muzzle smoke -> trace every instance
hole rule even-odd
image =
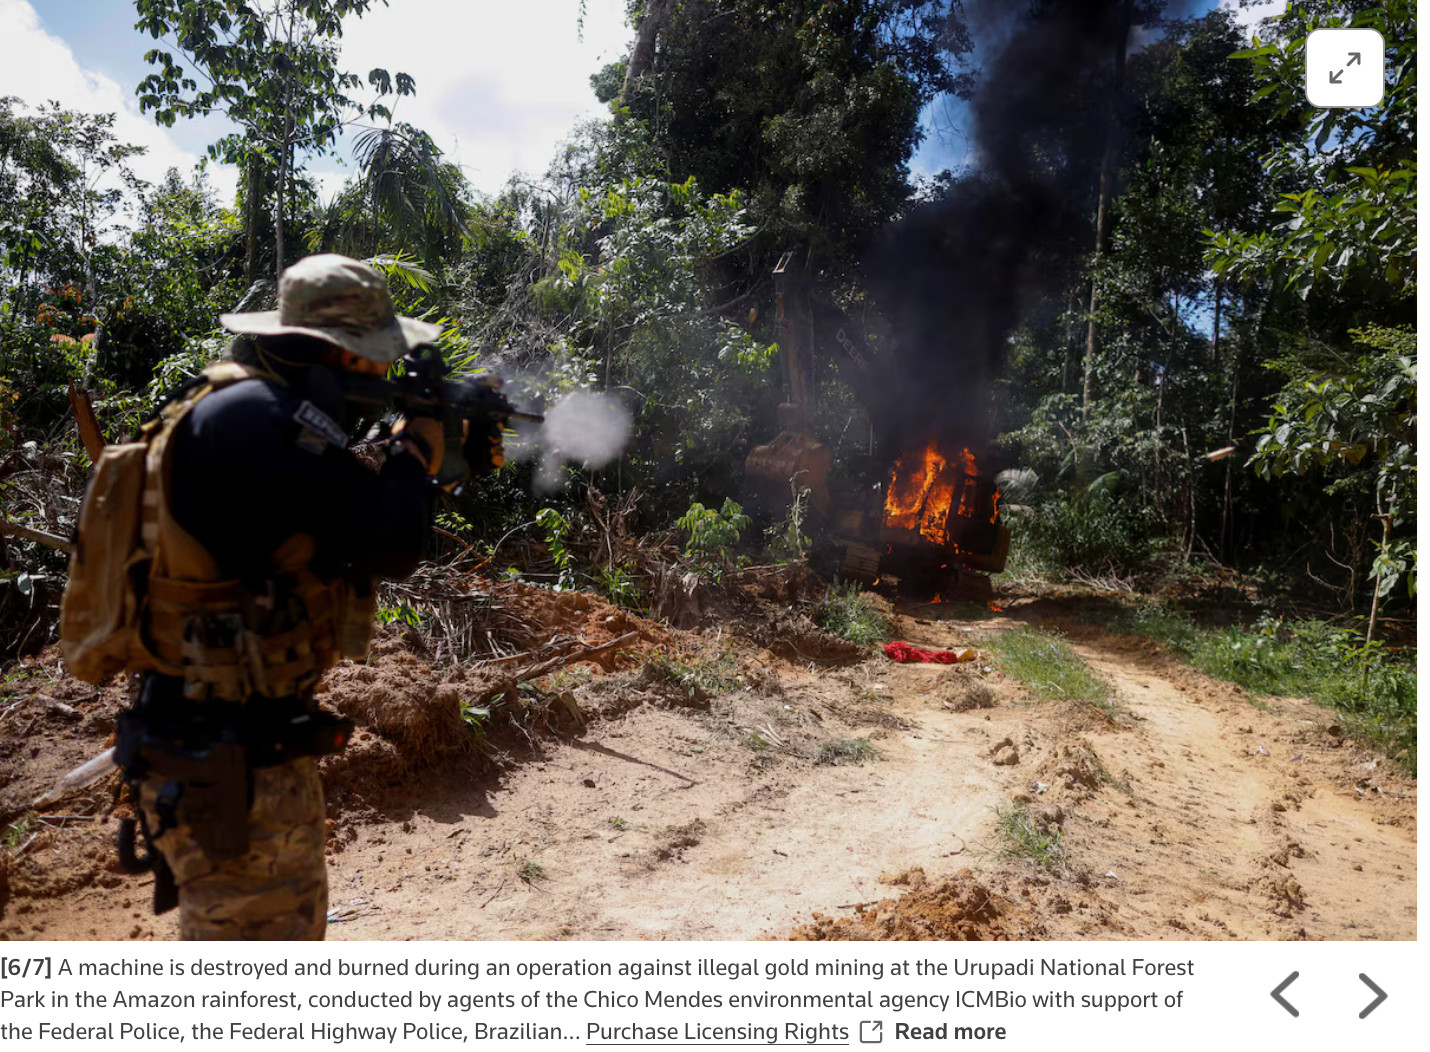
[[[633,425],[630,412],[618,399],[610,395],[588,392],[573,392],[545,413],[545,422],[532,432],[521,434],[513,452],[519,460],[531,457],[538,459],[535,484],[538,493],[552,493],[562,485],[563,468],[569,464],[576,464],[585,469],[598,469],[612,463],[622,452],[632,435]]]

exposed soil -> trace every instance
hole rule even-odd
[[[707,614],[703,631],[679,631],[623,613],[594,598],[505,588],[515,650],[605,642],[636,632],[631,648],[553,673],[521,691],[504,682],[512,663],[444,667],[413,633],[384,632],[371,665],[335,669],[325,699],[364,725],[347,754],[323,761],[330,799],[331,939],[1021,939],[1415,939],[1416,784],[1385,759],[1348,741],[1328,710],[1292,698],[1255,701],[1180,664],[1154,643],[1109,635],[1074,618],[1075,605],[1020,605],[995,618],[969,607],[909,607],[898,619],[898,637],[922,647],[965,649],[992,633],[1027,623],[1060,625],[1117,694],[1114,710],[1036,700],[985,662],[895,665],[873,647],[854,652],[813,629],[775,588]],[[98,690],[62,675],[52,651],[10,668],[0,709],[0,830],[0,939],[172,939],[176,915],[149,915],[150,878],[120,873],[111,845],[116,819],[127,812],[114,775],[37,813],[29,805],[67,772],[109,745],[124,686]],[[1060,829],[1067,861],[1052,868],[1004,855],[994,810],[1021,804],[1044,830]],[[644,662],[654,654],[739,672],[744,685],[677,682]],[[478,703],[503,690],[480,741],[464,726],[460,706]]]

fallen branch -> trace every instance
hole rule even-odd
[[[493,689],[492,693],[502,693],[512,689],[521,683],[537,678],[555,670],[580,661],[589,660],[624,648],[632,644],[641,634],[637,631],[632,631],[608,642],[551,658],[519,672],[505,679]]]
[[[549,644],[537,650],[530,650],[494,658],[484,659],[477,663],[482,667],[511,664],[536,657],[543,650],[553,649],[556,654],[564,654],[569,652],[572,647],[579,647],[579,641],[573,639]]]
[[[50,806],[76,792],[83,790],[101,779],[117,766],[114,760],[114,748],[111,747],[67,774],[50,790],[32,802],[31,807],[38,808]]]
[[[0,533],[5,533],[42,544],[72,554],[74,546],[71,541],[59,536],[0,519]]]

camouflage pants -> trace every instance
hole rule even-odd
[[[324,853],[326,826],[323,794],[315,760],[309,757],[253,771],[253,803],[249,816],[250,847],[246,854],[235,858],[212,860],[206,855],[188,827],[181,824],[164,832],[154,842],[169,864],[179,889],[180,937],[186,940],[322,940],[326,932],[327,880]],[[161,828],[154,804],[164,780],[152,777],[141,784],[141,802],[150,830]]]

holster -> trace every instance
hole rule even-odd
[[[157,831],[144,830],[152,853],[154,841],[171,827],[185,825],[208,857],[219,860],[242,856],[249,848],[248,815],[251,804],[251,785],[246,748],[230,735],[201,747],[188,747],[153,733],[140,713],[132,710],[121,714],[115,758],[132,783],[156,777],[164,780],[156,806],[161,825]]]

